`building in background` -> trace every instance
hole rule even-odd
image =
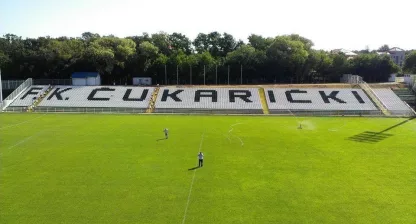
[[[341,53],[345,55],[349,59],[355,58],[355,57],[359,55],[349,50],[343,49],[335,49],[330,52],[334,54],[339,54]]]
[[[402,67],[404,65],[405,57],[405,51],[403,49],[396,47],[389,49],[390,56],[395,63],[399,66]]]
[[[132,85],[143,85],[148,86],[152,85],[152,81],[151,77],[133,77],[132,83],[134,84]]]
[[[404,65],[405,57],[405,50],[402,49],[397,47],[395,47],[388,50],[390,51],[387,52],[377,52],[377,54],[382,55],[389,55],[395,64],[396,64],[401,67]]]
[[[101,79],[99,73],[95,72],[76,72],[72,74],[72,85],[77,86],[97,86],[101,85]]]

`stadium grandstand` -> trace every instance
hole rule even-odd
[[[11,112],[87,112],[100,113],[104,112],[123,113],[173,113],[224,114],[252,114],[307,115],[311,116],[330,115],[375,116],[415,116],[415,111],[411,106],[416,97],[411,90],[403,88],[403,84],[374,84],[370,85],[364,82],[361,77],[349,75],[344,77],[343,83],[338,84],[280,85],[236,86],[139,86],[62,85],[58,84],[39,85],[31,79],[19,82],[19,86],[6,98],[2,104],[2,111]]]

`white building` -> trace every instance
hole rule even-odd
[[[349,50],[343,49],[334,49],[336,50],[332,50],[331,52],[337,54],[341,53],[345,55],[345,57],[346,55],[348,59],[351,59],[359,55]]]
[[[400,67],[404,65],[405,57],[405,51],[403,49],[396,47],[389,49],[389,52],[392,59],[396,64],[400,66]]]
[[[101,81],[99,73],[93,72],[76,72],[72,74],[72,85],[77,86],[97,86],[101,85]]]
[[[396,64],[401,67],[404,65],[405,59],[405,50],[402,49],[397,47],[393,47],[395,48],[391,48],[388,52],[377,52],[377,54],[382,55],[389,55],[395,64]]]

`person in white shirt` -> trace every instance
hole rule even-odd
[[[164,129],[165,137],[167,140],[168,138],[168,129],[166,128]]]
[[[203,165],[204,154],[201,152],[198,153],[199,164],[198,162],[198,167],[202,167]]]

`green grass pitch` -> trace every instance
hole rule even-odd
[[[0,223],[199,223],[380,223],[416,223],[416,121],[402,118],[291,117],[233,116],[196,116],[60,114],[0,114]],[[196,166],[199,147],[205,155],[204,168],[187,170]],[[166,126],[170,132],[169,140],[156,141],[164,137],[163,130]],[[302,121],[302,129],[298,129],[298,123]]]

